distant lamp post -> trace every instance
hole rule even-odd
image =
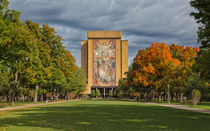
[[[54,96],[53,97],[55,102],[56,91],[56,88],[54,88]]]
[[[169,84],[167,84],[167,88],[168,100],[168,104],[170,104],[170,95],[169,88]]]

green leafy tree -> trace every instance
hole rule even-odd
[[[71,92],[72,92],[77,95],[78,95],[85,89],[86,85],[87,79],[85,75],[80,68],[79,69],[75,71],[75,72],[71,74],[67,81],[67,89]]]
[[[197,12],[193,12],[189,14],[194,17],[196,21],[199,25],[198,30],[198,42],[202,43],[201,44],[201,50],[202,48],[207,49],[209,49],[210,47],[210,29],[209,31],[210,27],[210,1],[208,0],[192,0],[190,3],[190,5],[196,9],[197,9]]]
[[[22,70],[23,70],[24,78],[26,78],[30,84],[31,86],[32,84],[35,88],[35,93],[34,102],[37,102],[38,90],[41,85],[46,84],[47,80],[51,77],[50,66],[50,49],[48,45],[42,41],[41,29],[40,28],[39,24],[34,23],[27,19],[26,24],[31,34],[32,37],[37,39],[33,39],[33,42],[30,43],[29,54],[25,61],[24,62]]]
[[[209,60],[210,54],[210,5],[210,1],[208,0],[192,0],[189,4],[197,10],[196,12],[191,12],[191,14],[189,15],[193,16],[196,21],[199,25],[197,35],[198,33],[198,43],[201,43],[200,50],[201,48],[201,52],[198,58],[197,62],[198,72],[201,72],[201,78],[206,80],[209,84],[210,82],[210,64]]]
[[[27,94],[28,93],[28,89],[26,87],[22,86],[23,87],[19,87],[18,90],[19,95],[22,96],[22,101],[25,102],[25,97]]]
[[[1,0],[3,1],[0,1],[0,47],[0,60],[6,60],[10,71],[13,75],[13,83],[12,81],[13,87],[12,99],[12,104],[14,104],[16,93],[18,89],[19,79],[19,71],[23,61],[25,60],[28,55],[28,49],[30,48],[28,45],[31,41],[33,39],[30,34],[27,30],[24,25],[20,20],[19,18],[20,16],[20,12],[13,10],[8,9],[8,4],[10,3],[6,0]]]
[[[25,96],[27,91],[27,94],[31,99],[34,98],[34,102],[37,102],[39,91],[43,89],[45,91],[47,90],[53,93],[54,99],[58,99],[58,96],[67,89],[70,88],[75,94],[79,94],[83,90],[86,85],[86,80],[82,72],[78,68],[75,63],[75,59],[69,51],[67,51],[63,45],[61,36],[56,33],[54,29],[45,24],[41,28],[38,23],[35,23],[29,20],[24,23],[19,20],[20,12],[8,8],[9,3],[8,0],[0,0],[0,93],[7,96],[10,95],[12,96],[12,104],[14,104],[15,98],[17,96]],[[74,86],[68,87],[68,84],[73,84]],[[35,95],[32,97],[31,95]]]
[[[42,102],[44,99],[44,95],[48,92],[46,91],[48,90],[39,88],[38,93],[39,96],[41,96],[40,100],[41,99]]]
[[[210,83],[210,68],[209,70],[210,64],[210,60],[209,62],[210,54],[210,47],[209,49],[203,50],[201,50],[201,54],[199,56],[197,60],[197,63],[195,65],[195,69],[196,71],[201,73],[201,76],[199,76],[207,82]]]
[[[49,84],[47,85],[50,87],[50,91],[51,89],[53,95],[52,95],[54,100],[57,100],[58,97],[61,92],[63,92],[64,89],[65,91],[66,81],[65,72],[63,72],[62,68],[62,64],[64,60],[65,54],[66,52],[63,45],[61,36],[60,36],[55,32],[54,28],[49,27],[48,24],[43,24],[42,28],[41,29],[42,38],[42,42],[46,43],[49,47],[51,49],[50,56],[50,60],[51,66],[50,70],[51,74],[52,74],[50,79],[48,81]]]
[[[122,96],[123,94],[124,96],[129,94],[129,92],[128,79],[126,78],[120,78],[118,82],[118,89],[116,90],[117,92],[115,93],[119,94],[121,91]],[[130,78],[130,77],[129,76],[129,78]]]
[[[3,95],[1,96],[5,96],[7,97],[7,101],[9,101],[9,95],[11,95],[11,82],[12,78],[10,72],[9,73],[8,68],[4,62],[6,61],[2,60],[0,63],[0,96]]]
[[[188,99],[188,101],[191,97],[191,94],[192,90],[196,89],[200,91],[202,95],[201,98],[201,100],[210,100],[210,91],[207,86],[204,80],[200,78],[200,73],[193,73],[188,79],[186,86],[187,88],[185,90],[185,95]]]

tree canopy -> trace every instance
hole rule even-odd
[[[74,57],[69,51],[64,48],[62,37],[56,33],[55,29],[51,27],[47,24],[40,25],[39,23],[35,23],[29,20],[22,22],[19,17],[20,17],[20,12],[8,8],[9,2],[6,0],[0,0],[0,74],[0,93],[6,96],[11,99],[14,104],[15,97],[21,95],[27,95],[35,100],[33,101],[36,102],[41,91],[45,96],[45,97],[50,96],[55,100],[59,97],[66,95],[66,90],[73,91],[77,95],[81,93],[86,85],[86,80],[81,71],[75,63],[76,61]],[[76,81],[81,82],[75,84]],[[33,91],[35,93],[29,93]]]

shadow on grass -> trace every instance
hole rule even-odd
[[[65,103],[53,105],[31,109],[20,110],[9,112],[11,116],[7,116],[5,113],[2,117],[0,115],[0,129],[11,127],[8,129],[25,129],[25,127],[38,130],[42,129],[67,130],[91,130],[106,130],[110,131],[117,130],[115,131],[123,130],[121,131],[136,130],[203,130],[210,130],[210,115],[187,111],[163,107],[132,103],[123,105],[121,101],[120,105],[116,102],[110,104],[102,101],[81,101],[83,102],[71,103]]]

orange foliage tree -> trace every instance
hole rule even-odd
[[[148,94],[151,90],[151,89],[155,89],[158,93],[159,97],[159,100],[161,100],[161,94],[162,92],[166,92],[166,85],[170,83],[172,85],[171,93],[173,91],[177,93],[182,95],[185,84],[187,77],[192,73],[191,68],[195,61],[196,56],[197,58],[197,52],[200,50],[196,47],[192,48],[193,47],[188,47],[184,48],[184,46],[177,45],[171,44],[173,45],[168,46],[164,43],[159,43],[155,42],[149,47],[145,49],[139,50],[136,56],[133,61],[132,67],[127,75],[127,81],[126,85],[128,86],[134,87],[136,91],[141,92]]]
[[[177,59],[181,62],[179,66],[170,70],[171,71],[170,76],[168,76],[170,80],[170,82],[173,88],[172,89],[173,93],[171,94],[175,93],[176,97],[176,100],[178,100],[178,94],[180,94],[180,100],[182,103],[182,98],[184,90],[186,86],[187,81],[189,77],[190,76],[191,76],[193,72],[192,71],[192,67],[195,63],[195,59],[197,56],[198,51],[199,53],[199,48],[195,47],[188,47],[188,45],[185,49],[184,46],[176,45],[173,44],[169,46],[169,47],[171,51],[172,57]]]
[[[178,59],[172,58],[171,51],[170,53],[170,48],[164,43],[159,43],[155,42],[149,47],[147,49],[139,50],[137,55],[134,59],[133,61],[132,76],[127,76],[133,78],[131,82],[129,83],[132,84],[138,91],[142,91],[148,93],[152,88],[153,87],[158,90],[159,96],[161,96],[161,92],[164,88],[161,87],[161,82],[164,77],[165,77],[167,70],[171,69],[170,68],[170,65],[174,65],[176,66],[180,64],[180,62]]]

